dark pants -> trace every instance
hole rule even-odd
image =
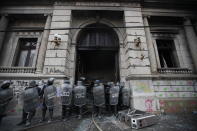
[[[98,106],[94,106],[94,113],[99,116],[101,116],[102,108],[104,107]]]
[[[33,110],[30,112],[29,113],[25,112],[24,108],[23,110],[22,117],[22,121],[20,122],[25,123],[27,122],[25,121],[31,122],[32,118],[35,116],[36,110]]]
[[[78,110],[78,118],[80,119],[82,117],[83,111],[84,106],[77,106]]]
[[[62,119],[65,119],[66,116],[70,116],[71,113],[70,106],[66,105],[62,105]]]
[[[117,114],[117,107],[118,109],[117,105],[111,105],[111,109],[112,113]]]
[[[53,107],[47,108],[46,104],[44,103],[43,102],[42,115],[42,119],[45,120],[45,117],[47,109],[49,110],[49,115],[51,120],[53,117]]]

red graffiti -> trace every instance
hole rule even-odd
[[[197,101],[191,101],[190,104],[193,105],[197,105]]]
[[[14,109],[12,110],[7,111],[9,112],[16,112]]]
[[[188,86],[189,85],[193,85],[193,82],[191,81],[187,81]]]
[[[164,107],[165,105],[165,101],[159,101],[160,105],[160,107]]]
[[[146,101],[145,99],[145,103],[146,111],[149,112],[153,112],[153,100],[151,99],[147,99]]]

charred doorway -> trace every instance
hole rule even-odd
[[[93,82],[94,80],[98,79],[105,83],[106,82],[112,81],[116,82],[119,81],[119,42],[118,37],[114,30],[111,28],[103,24],[97,23],[96,24],[92,24],[82,29],[78,38],[77,45],[77,52],[76,73],[75,77],[76,76],[75,80],[77,81],[80,77],[86,77],[89,82]]]

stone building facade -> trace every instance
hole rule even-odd
[[[147,0],[128,0],[96,1],[62,1],[64,0],[21,1],[17,2],[10,0],[2,2],[0,12],[1,16],[0,23],[0,80],[12,79],[16,95],[19,95],[23,88],[28,85],[29,80],[46,80],[50,77],[55,77],[57,88],[61,85],[65,77],[70,78],[73,84],[81,76],[85,76],[92,80],[96,79],[100,79],[104,81],[123,81],[131,90],[131,106],[135,108],[151,112],[157,111],[166,112],[189,112],[197,110],[197,17],[195,8],[197,3],[191,0],[187,1],[167,1],[157,0],[153,1]],[[61,40],[55,40],[55,36],[61,37]]]

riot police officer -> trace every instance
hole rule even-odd
[[[104,86],[105,94],[105,101],[106,111],[110,111],[109,97],[110,96],[109,93],[111,85],[111,82],[106,82],[108,83]]]
[[[111,85],[109,92],[109,96],[110,94],[109,99],[109,104],[111,105],[111,109],[113,109],[113,113],[116,114],[117,114],[117,107],[119,99],[119,96],[120,86],[118,82],[115,86],[113,82],[111,82],[110,87]]]
[[[72,94],[73,90],[72,85],[71,85],[69,80],[65,80],[61,88],[61,92],[62,90],[61,95],[62,109],[62,119],[65,119],[66,116],[70,115],[71,111],[70,110],[72,103],[72,96],[73,92]]]
[[[75,86],[73,91],[74,95],[74,105],[78,107],[79,111],[78,119],[79,117],[79,120],[82,116],[82,110],[84,105],[86,105],[86,87],[82,85],[82,81],[77,81],[77,86]]]
[[[6,109],[9,103],[13,98],[13,89],[9,88],[11,84],[11,82],[9,81],[4,81],[0,86],[0,123],[1,125],[1,121],[3,117],[4,115],[5,117]]]
[[[30,87],[26,87],[23,93],[23,113],[24,117],[23,115],[24,118],[22,119],[26,119],[24,121],[26,122],[26,126],[29,126],[31,123],[31,121],[36,112],[36,109],[39,105],[39,98],[40,88],[37,87],[36,81],[32,80],[34,81],[30,81],[29,86]]]
[[[38,87],[39,87],[41,91],[42,89],[43,88],[45,84],[43,80],[40,80],[38,83]]]
[[[105,104],[105,98],[104,85],[102,83],[101,84],[99,80],[96,80],[94,85],[93,90],[94,104],[94,108],[97,113],[96,113],[100,118],[101,112],[101,110]]]
[[[130,104],[130,91],[129,87],[125,86],[126,85],[122,82],[120,83],[121,93],[120,92],[121,96],[120,94],[121,102],[121,106],[124,108],[129,108]]]
[[[45,117],[47,109],[49,110],[49,117],[50,117],[48,122],[51,122],[53,117],[53,109],[55,105],[56,95],[57,95],[57,91],[55,86],[53,86],[54,80],[54,78],[49,78],[47,82],[47,85],[44,85],[44,86],[41,91],[40,95],[43,100],[42,114],[42,118],[41,122],[45,121]]]

